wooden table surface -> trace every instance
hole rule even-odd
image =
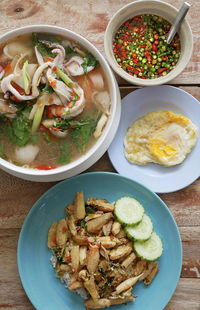
[[[13,1],[1,0],[0,5],[1,16],[0,21],[0,34],[22,26],[34,24],[44,24],[57,25],[75,31],[89,40],[104,54],[103,44],[104,32],[111,16],[120,8],[131,1],[127,0],[59,0],[17,0]],[[20,231],[25,218],[32,206],[41,195],[56,183],[40,183],[25,181],[10,175],[1,170],[0,175],[0,309],[12,309],[21,310],[34,309],[27,297],[22,287],[18,273],[17,264],[17,244]],[[177,192],[159,195],[167,205],[176,220],[181,235],[183,248],[183,263],[181,275],[177,288],[172,298],[164,310],[200,310],[200,178],[188,187]],[[188,14],[188,19],[192,29],[194,40],[194,48],[191,60],[187,67],[171,84],[180,87],[200,100],[200,17],[200,0],[188,0],[192,6]],[[98,162],[87,171],[115,171],[110,162],[106,153]],[[135,88],[117,77],[122,98]],[[167,0],[167,2],[179,8],[183,2],[182,0]]]

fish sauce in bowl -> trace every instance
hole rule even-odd
[[[167,35],[170,29],[171,25],[169,22],[160,16],[149,14],[142,14],[129,19],[121,25],[115,34],[113,40],[113,51],[116,61],[121,68],[130,75],[142,79],[155,79],[167,75],[176,65],[180,57],[181,49],[179,34],[176,34],[171,44],[167,45],[166,41]]]

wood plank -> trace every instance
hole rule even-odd
[[[1,288],[0,301],[0,309],[8,309],[12,308],[16,310],[28,310],[34,309],[27,297],[22,287],[18,273],[17,266],[17,259],[16,254],[18,237],[21,229],[0,229],[0,262],[7,262],[0,265],[0,271],[1,277],[0,284]],[[184,310],[188,309],[193,310],[199,310],[200,300],[200,279],[181,278],[178,285],[176,290],[171,300],[165,309],[166,310]],[[182,230],[182,237],[186,236],[185,237],[187,241],[189,237],[192,240],[197,238],[198,231],[196,229],[195,233],[189,232],[187,227]],[[196,247],[193,252],[199,256],[198,250]],[[190,266],[190,269],[196,266],[191,267],[191,261],[187,260]],[[188,253],[184,249],[183,254]],[[191,245],[187,244],[185,246],[189,247]],[[186,263],[185,258],[184,259],[184,263]],[[196,277],[195,273],[193,277]]]
[[[194,310],[199,310],[200,308],[200,281],[199,279],[193,280],[195,279],[180,279],[176,290],[172,298],[168,304],[165,308],[165,310],[189,310],[187,309]]]
[[[36,24],[42,24],[46,23],[63,27],[76,32],[80,34],[86,38],[98,48],[101,53],[105,56],[103,43],[104,41],[104,33],[110,19],[116,11],[133,0],[121,0],[117,1],[113,0],[104,0],[102,6],[102,1],[92,0],[85,1],[79,0],[73,1],[75,0],[48,0],[50,1],[42,0],[21,0],[13,1],[1,0],[0,5],[1,17],[0,24],[1,34],[13,29],[27,25]],[[190,0],[190,4],[192,5],[187,17],[192,29],[194,40],[194,49],[192,57],[186,69],[175,79],[170,84],[200,84],[200,46],[199,37],[200,21],[198,12],[200,11],[200,1]],[[179,9],[182,4],[182,0],[165,0]],[[127,84],[126,82],[117,76],[118,82]]]

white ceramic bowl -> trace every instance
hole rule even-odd
[[[114,71],[124,79],[130,83],[142,86],[153,86],[167,83],[173,79],[181,73],[184,69],[188,63],[191,57],[193,48],[193,39],[191,29],[186,19],[185,18],[183,22],[178,33],[179,33],[181,44],[181,53],[180,58],[175,68],[171,71],[165,76],[154,79],[142,79],[135,77],[131,76],[120,67],[115,59],[113,52],[112,44],[114,35],[122,24],[127,20],[137,15],[144,14],[154,14],[162,17],[168,21],[172,24],[178,11],[177,9],[168,3],[157,0],[142,0],[140,1],[136,1],[125,6],[114,14],[107,27],[104,38],[104,46],[107,59],[111,66]]]
[[[0,37],[0,44],[17,36],[34,32],[51,33],[61,35],[67,38],[78,42],[95,56],[95,57],[100,63],[106,75],[111,97],[111,110],[109,119],[105,127],[102,135],[90,150],[75,161],[52,170],[43,171],[41,170],[25,168],[17,166],[1,158],[0,159],[0,167],[7,172],[16,176],[27,180],[43,182],[56,181],[71,177],[80,173],[87,169],[92,165],[105,153],[113,139],[117,130],[119,123],[121,111],[121,102],[119,89],[112,71],[102,55],[91,43],[81,36],[69,30],[55,26],[43,25],[33,25],[17,29],[9,32]]]

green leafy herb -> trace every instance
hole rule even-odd
[[[58,35],[43,33],[37,33],[37,36],[39,40],[46,41],[53,43],[56,43],[61,44],[62,40],[60,36]]]
[[[48,134],[46,133],[48,132],[43,132],[43,136],[46,142],[49,144],[51,143],[51,141]]]
[[[98,210],[97,207],[86,206],[85,210],[86,214],[86,216],[92,213],[93,214]]]
[[[75,52],[73,49],[72,50],[70,46],[66,46],[68,47],[65,47],[65,56],[67,59],[73,56],[80,56],[79,53]]]
[[[84,119],[85,124],[83,124],[83,125],[73,129],[70,134],[71,134],[72,139],[77,148],[79,152],[82,152],[85,148],[89,141],[90,136],[92,135],[96,127],[96,126],[101,114],[99,112],[94,118],[89,116],[88,117]]]
[[[75,93],[74,100],[73,100],[71,108],[73,108],[74,105],[78,99],[78,95],[79,94]]]
[[[48,47],[44,44],[43,44],[39,38],[38,34],[36,33],[32,33],[32,41],[34,46],[37,46],[38,50],[41,54],[43,56],[55,57],[57,55],[56,53],[52,53],[51,48]]]
[[[85,226],[85,219],[81,219],[83,220],[79,220],[77,224],[77,225],[82,227],[83,229]]]
[[[48,85],[45,86],[42,90],[42,92],[49,93],[47,94],[52,94],[54,91],[52,87],[48,84]]]
[[[69,163],[70,161],[70,155],[68,145],[66,143],[62,143],[60,147],[62,155],[60,156],[58,160],[58,164],[62,164]]]
[[[87,67],[91,66],[96,67],[99,63],[91,53],[87,52],[86,51],[86,56],[84,62],[80,65],[84,68],[83,69],[85,76],[87,73]]]
[[[52,127],[54,127],[62,130],[70,129],[69,128],[73,129],[78,128],[87,124],[90,124],[86,121],[82,120],[79,121],[75,120],[71,121],[73,120],[67,120],[63,119],[59,122],[56,122],[56,125]]]
[[[17,146],[24,146],[27,142],[29,139],[29,121],[26,119],[24,119],[22,114],[20,114],[14,120],[13,119],[12,126],[10,124],[7,128],[8,136],[10,137],[11,141],[17,144],[19,145]]]

